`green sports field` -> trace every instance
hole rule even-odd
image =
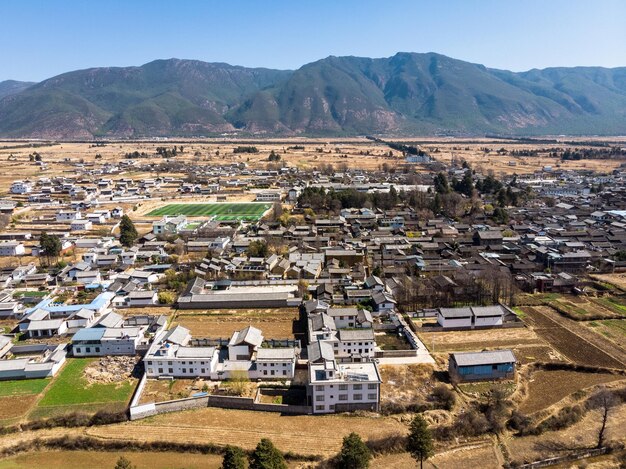
[[[271,206],[271,204],[265,203],[208,203],[204,204],[194,203],[188,203],[184,204],[169,204],[158,208],[148,213],[147,216],[161,217],[166,215],[171,216],[183,215],[192,217],[215,216],[217,220],[223,221],[234,220],[238,220],[255,221],[260,219],[263,215]]]

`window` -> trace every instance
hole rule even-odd
[[[172,361],[168,361],[168,365],[172,365],[174,363]]]
[[[152,368],[148,368],[148,374],[152,374],[153,373],[153,369]]]
[[[267,370],[264,370],[263,373],[265,375],[267,375]]]
[[[338,399],[340,401],[347,401],[348,399],[348,395],[346,394],[339,394]]]
[[[152,365],[152,361],[147,361],[147,365]]]
[[[87,353],[90,353],[91,352],[91,348],[89,347],[87,347],[86,350]]]
[[[377,384],[371,383],[369,384],[368,385],[368,389],[372,390],[377,389]]]
[[[96,347],[95,350],[98,354],[100,352],[100,348],[98,347]]]
[[[368,399],[371,400],[376,400],[377,398],[377,394],[375,393],[369,393],[368,395]]]
[[[315,388],[316,391],[322,391],[324,390],[324,386],[318,385],[316,385]]]
[[[353,400],[362,400],[362,394],[354,394],[353,396]]]
[[[205,374],[205,368],[201,368],[201,373],[204,374]]]
[[[354,384],[353,386],[353,390],[361,390],[362,388],[362,384]]]
[[[173,368],[168,368],[168,372],[169,374],[173,374]]]
[[[341,384],[339,385],[339,389],[340,391],[344,390],[342,391],[348,390],[348,385],[346,384]]]
[[[186,372],[186,368],[182,368],[182,373],[185,374]]]
[[[79,353],[81,352],[81,349],[80,348],[76,348],[76,352]]]
[[[325,406],[323,405],[316,405],[315,408],[318,412],[319,411],[325,410]]]
[[[317,395],[316,397],[316,401],[323,401],[325,400],[325,396],[323,394],[321,395]]]
[[[158,371],[160,374],[163,373],[163,368],[158,368]]]
[[[287,371],[285,370],[283,370],[282,374],[283,372],[283,376],[286,376],[287,375]]]

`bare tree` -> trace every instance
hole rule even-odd
[[[608,420],[611,410],[617,403],[615,396],[605,388],[600,390],[590,398],[588,404],[592,409],[597,408],[601,414],[601,424],[598,433],[596,448],[602,448],[606,442],[606,433]]]

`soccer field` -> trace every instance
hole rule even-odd
[[[261,218],[266,211],[271,207],[271,204],[265,203],[209,203],[203,204],[188,203],[184,204],[169,204],[158,208],[148,213],[147,216],[163,216],[167,215],[171,216],[182,215],[193,217],[210,216],[215,216],[217,220],[225,221],[232,220],[237,220],[255,221]]]

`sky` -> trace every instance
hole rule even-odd
[[[626,66],[626,0],[430,0],[287,0],[222,0],[99,0],[0,0],[0,79],[39,81],[64,72],[92,67],[140,65],[156,59],[177,58],[229,63],[234,65],[289,69],[332,55],[387,57],[399,52],[434,52],[496,68],[518,71],[555,66]]]

